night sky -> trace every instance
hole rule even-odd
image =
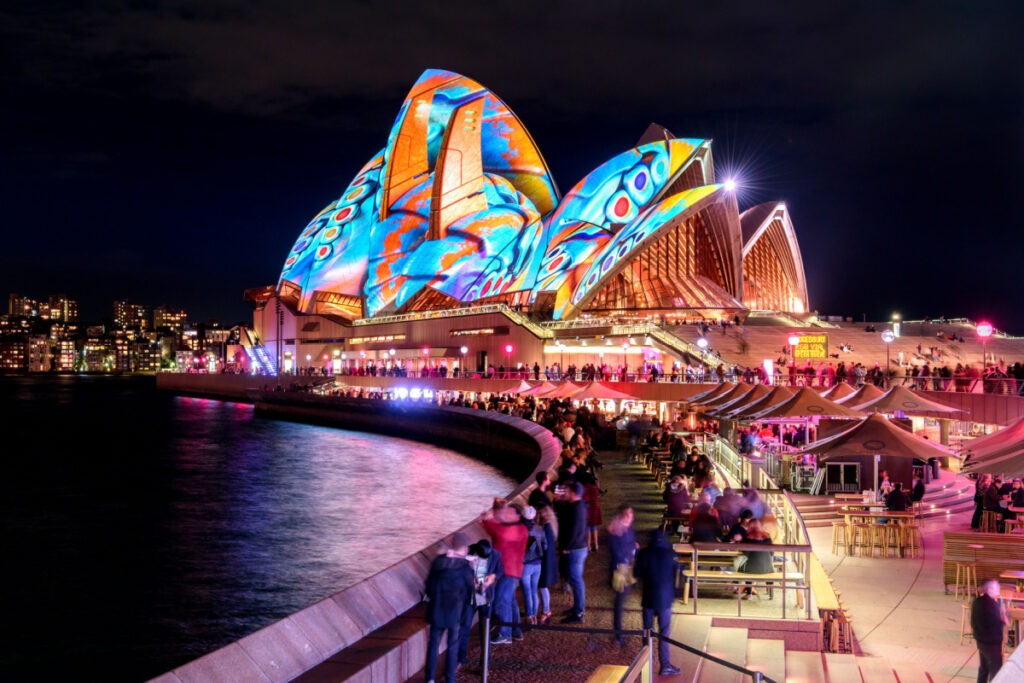
[[[293,240],[315,213],[339,195],[362,164],[383,146],[400,104],[422,69],[441,68],[464,73],[493,90],[513,108],[535,138],[563,193],[602,161],[634,145],[650,121],[658,122],[680,136],[711,138],[719,178],[734,172],[742,184],[741,209],[764,200],[785,199],[793,216],[807,272],[811,305],[822,313],[888,318],[888,314],[987,317],[1004,329],[1024,334],[1024,298],[1018,293],[1022,252],[1020,192],[1024,179],[1024,2],[741,3],[543,2],[200,2],[4,2],[0,8],[0,193],[4,242],[0,255],[0,295],[13,291],[40,296],[62,291],[79,297],[85,317],[109,316],[113,298],[185,307],[196,319],[246,320],[250,313],[241,299],[243,289],[274,283]]]

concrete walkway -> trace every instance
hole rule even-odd
[[[882,657],[901,669],[927,671],[936,683],[976,680],[978,660],[976,647],[970,643],[960,644],[961,602],[945,594],[942,582],[942,532],[969,530],[970,513],[956,513],[940,519],[928,519],[922,522],[923,550],[916,559],[884,559],[855,557],[831,554],[831,527],[808,529],[814,549],[852,613],[855,639],[864,655]]]

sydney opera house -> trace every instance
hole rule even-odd
[[[361,168],[347,188],[305,225],[287,256],[277,285],[245,292],[255,310],[252,360],[268,370],[390,364],[463,366],[464,373],[500,365],[598,362],[599,348],[611,346],[631,365],[683,363],[695,352],[687,343],[661,331],[665,322],[745,318],[752,311],[780,311],[799,315],[809,310],[803,264],[786,204],[771,201],[740,212],[730,182],[716,182],[711,140],[677,137],[653,123],[635,146],[601,164],[563,194],[526,127],[500,98],[473,80],[449,71],[429,70],[423,73],[403,102],[383,148]]]

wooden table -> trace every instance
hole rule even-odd
[[[1024,571],[1016,570],[1007,570],[1000,573],[999,577],[1002,579],[1010,579],[1015,581],[1018,592],[1024,592]]]
[[[884,510],[886,507],[885,503],[847,503],[840,508],[841,511],[863,510],[880,509]]]
[[[878,512],[849,510],[845,507],[840,509],[840,514],[842,514],[845,520],[847,533],[846,540],[847,552],[848,556],[853,554],[853,527],[855,519],[877,520],[881,518],[894,519],[901,523],[905,520],[914,520],[914,513],[911,511],[888,511]]]

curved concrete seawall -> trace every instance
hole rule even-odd
[[[325,680],[405,681],[423,667],[426,649],[426,630],[422,616],[413,610],[421,601],[425,579],[433,558],[447,550],[451,534],[462,529],[474,539],[486,536],[479,518],[420,551],[358,583],[228,645],[151,680],[163,683],[180,683],[224,681],[290,681],[316,667]],[[247,397],[262,415],[375,432],[443,445],[493,465],[521,481],[506,497],[510,500],[524,497],[533,486],[535,472],[552,470],[560,453],[558,442],[549,431],[530,421],[487,411],[365,399],[347,399],[281,392],[250,391]],[[203,386],[201,391],[191,390],[179,379],[171,390],[212,396],[216,394]],[[242,396],[224,394],[223,398],[238,399]]]

